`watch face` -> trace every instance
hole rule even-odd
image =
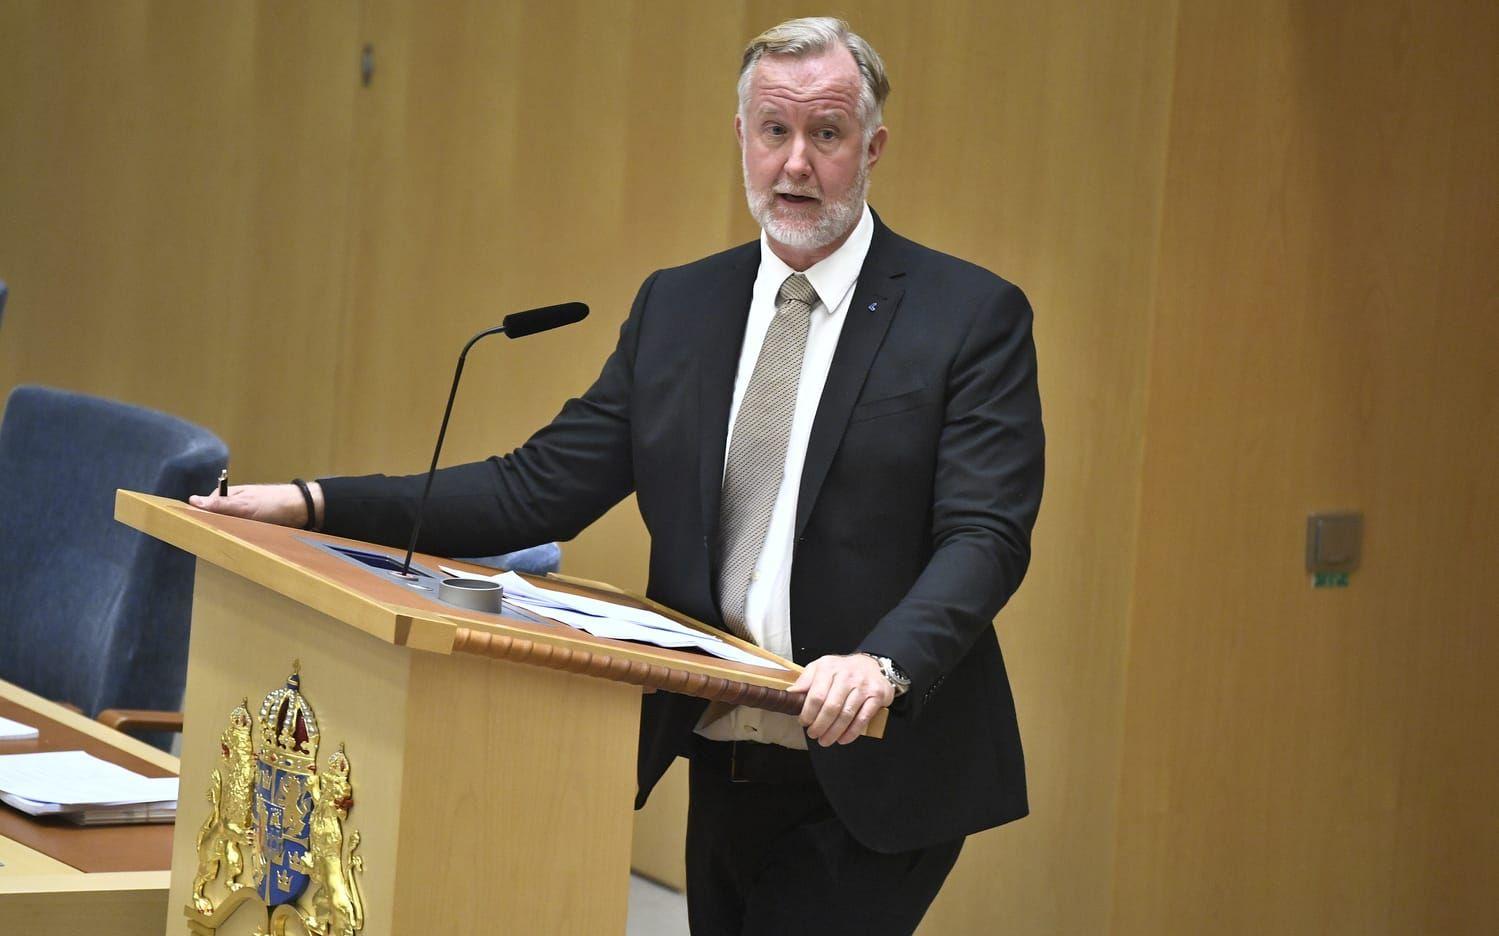
[[[889,658],[879,657],[879,661],[883,672],[887,679],[897,686],[903,688],[908,687],[910,683],[909,677]]]
[[[865,654],[877,662],[884,677],[895,687],[897,695],[907,690],[911,684],[911,680],[890,658],[873,654]]]

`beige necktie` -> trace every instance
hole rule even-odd
[[[778,292],[776,313],[768,329],[736,417],[727,455],[722,489],[718,543],[720,608],[727,629],[741,638],[752,639],[745,620],[746,593],[764,544],[772,510],[784,477],[787,446],[813,306],[818,298],[806,276],[797,272],[786,279]]]

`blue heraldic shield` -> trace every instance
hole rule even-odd
[[[315,799],[313,789],[319,733],[315,716],[300,695],[299,677],[294,671],[284,688],[271,692],[262,703],[259,721],[261,744],[257,755],[255,801],[257,851],[256,890],[267,906],[273,907],[296,900],[308,888],[310,867],[309,844],[310,819]]]

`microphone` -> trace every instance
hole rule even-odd
[[[409,579],[413,577],[409,570],[422,523],[425,506],[429,495],[467,353],[480,340],[490,335],[502,333],[513,339],[529,336],[583,320],[589,313],[588,305],[580,302],[569,302],[510,314],[504,317],[501,324],[482,331],[471,338],[465,345],[459,355],[431,463],[417,511],[409,546],[399,576]]]
[[[577,322],[587,317],[589,311],[588,306],[580,302],[569,302],[515,313],[505,316],[500,327],[510,339],[516,339]]]

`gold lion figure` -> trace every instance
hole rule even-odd
[[[300,856],[301,870],[309,875],[310,906],[303,920],[307,929],[318,936],[353,936],[364,926],[364,910],[356,876],[363,871],[363,857],[356,854],[360,838],[357,830],[350,835],[348,849],[344,849],[343,823],[353,803],[349,774],[350,766],[342,745],[315,780],[316,796],[310,819],[309,849]]]
[[[216,768],[211,774],[208,794],[211,810],[198,833],[196,841],[198,868],[193,884],[192,897],[195,908],[204,915],[213,914],[216,905],[205,895],[205,887],[218,878],[221,867],[227,866],[226,887],[232,892],[248,886],[240,879],[244,872],[246,854],[252,849],[255,770],[252,743],[252,722],[247,708],[248,700],[242,700],[242,704],[231,712],[229,726],[221,736],[223,766],[227,774]]]

